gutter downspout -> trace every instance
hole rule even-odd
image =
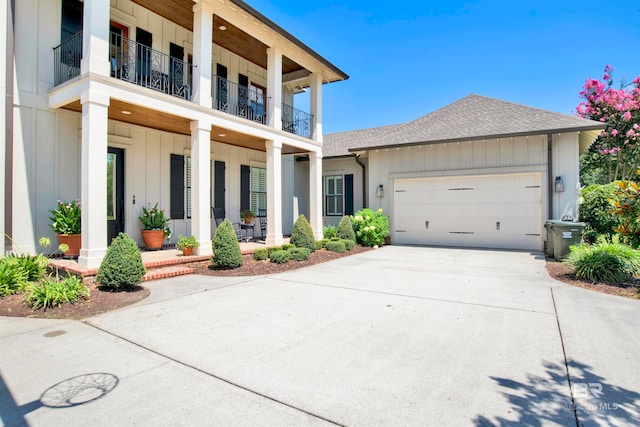
[[[552,138],[552,134],[547,134],[547,150],[548,186],[548,218],[549,220],[553,219],[553,198],[554,188],[553,165],[553,150],[552,146],[553,142]]]
[[[366,182],[366,165],[360,161],[360,155],[357,154],[355,157],[355,161],[361,166],[362,170],[362,188],[363,208],[367,206],[368,206],[366,198],[367,191],[365,190],[367,189]]]
[[[11,0],[7,2],[6,33],[6,53],[5,70],[6,74],[5,89],[5,156],[4,167],[5,171],[4,184],[4,239],[4,253],[10,252],[13,247],[12,240],[7,236],[12,236],[13,232],[12,225],[12,220],[13,170],[13,119],[14,97],[14,74],[13,70],[14,64],[14,19],[15,0]]]

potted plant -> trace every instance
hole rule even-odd
[[[141,232],[144,243],[147,250],[157,250],[162,248],[163,240],[171,238],[172,231],[168,225],[170,218],[166,217],[163,209],[158,209],[158,202],[153,207],[148,209],[144,207],[142,209],[142,213],[138,218],[143,225]]]
[[[81,208],[78,200],[74,200],[68,203],[60,201],[57,202],[57,208],[49,211],[53,215],[49,218],[51,221],[51,227],[53,231],[57,236],[59,244],[66,244],[68,249],[64,253],[64,257],[76,257],[79,255],[81,243]]]
[[[194,236],[182,236],[182,235],[178,237],[177,248],[182,250],[183,256],[189,256],[193,255],[193,249],[199,247],[199,243]]]
[[[246,209],[240,211],[240,217],[246,224],[250,224],[252,222],[256,215],[254,212],[248,209]]]

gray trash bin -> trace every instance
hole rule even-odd
[[[547,220],[544,225],[546,232],[547,239],[546,242],[546,247],[545,254],[550,257],[554,257],[554,243],[553,238],[554,228],[555,224],[564,222],[560,220]]]
[[[556,260],[560,260],[570,253],[569,247],[580,243],[583,235],[586,224],[584,223],[580,223],[557,221],[553,226],[552,237],[553,235],[553,255]]]

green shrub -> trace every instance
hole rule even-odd
[[[27,282],[29,274],[23,269],[19,267],[18,262],[16,258],[6,257],[1,259],[0,260],[0,297],[13,294],[23,290]]]
[[[580,194],[582,203],[579,208],[579,220],[587,223],[587,230],[595,231],[598,234],[610,235],[614,233],[613,228],[617,226],[617,221],[616,216],[612,211],[612,207],[609,200],[614,198],[614,192],[617,187],[615,183],[611,183],[603,185],[594,184],[582,189]]]
[[[119,233],[108,248],[97,273],[96,280],[100,285],[114,290],[118,290],[128,288],[140,283],[146,272],[139,249],[134,241],[126,233]]]
[[[268,249],[266,248],[259,248],[261,249],[256,249],[253,253],[253,259],[257,261],[265,260],[268,259]]]
[[[640,251],[633,249],[626,245],[615,242],[606,242],[602,241],[594,245],[584,244],[570,247],[570,253],[563,262],[574,269],[573,274],[577,279],[593,281],[622,282],[633,276],[640,272]]]
[[[355,241],[348,239],[343,239],[341,240],[345,245],[345,247],[347,251],[350,251],[354,249],[356,244]]]
[[[272,246],[274,247],[270,247],[266,248],[268,252],[268,257],[270,257],[273,252],[278,250],[282,250],[282,247],[280,246]]]
[[[337,227],[333,225],[328,225],[323,227],[323,235],[324,239],[329,239],[337,236]]]
[[[88,297],[90,292],[87,286],[83,284],[81,279],[75,276],[71,276],[61,279],[57,277],[50,276],[42,279],[39,283],[29,286],[28,290],[27,303],[36,309],[41,307],[48,308],[60,305],[64,303],[72,303],[82,298]]]
[[[273,251],[270,256],[270,261],[273,263],[282,264],[288,262],[291,258],[291,253],[290,251],[282,250],[276,250],[278,251]]]
[[[312,252],[316,250],[316,246],[312,228],[304,215],[300,215],[294,224],[291,234],[290,243],[295,245],[297,247],[306,247]]]
[[[368,208],[366,208],[357,212],[352,218],[353,229],[354,229],[356,236],[356,242],[366,246],[381,246],[384,244],[385,238],[389,233],[389,228],[388,217],[382,214],[382,209],[379,209],[375,212]]]
[[[37,255],[23,254],[19,254],[9,253],[5,258],[14,260],[9,262],[15,263],[16,268],[24,270],[27,274],[27,281],[35,281],[41,279],[43,276],[49,263],[48,258],[41,254]]]
[[[283,250],[288,250],[286,251],[296,248],[296,246],[294,244],[286,243],[281,246],[282,251]]]
[[[294,248],[294,249],[289,250],[291,259],[295,261],[305,261],[309,259],[311,253],[308,248]]]
[[[213,248],[213,255],[211,259],[211,266],[216,269],[234,269],[242,266],[243,262],[240,246],[231,222],[227,219],[220,224],[215,232],[212,244]]]
[[[350,240],[356,242],[356,236],[353,228],[353,224],[349,216],[344,216],[341,220],[337,228],[337,232],[336,236],[342,239]]]
[[[327,239],[316,240],[316,249],[319,250],[325,248],[326,243],[330,240]]]
[[[345,243],[342,241],[328,241],[326,245],[326,249],[333,252],[344,253],[346,250]]]

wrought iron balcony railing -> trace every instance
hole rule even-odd
[[[237,84],[217,75],[212,75],[212,90],[213,108],[227,113],[263,124],[267,124],[267,97],[262,93],[255,89]]]
[[[61,44],[53,48],[54,54],[54,84],[57,86],[80,75],[80,64],[82,56],[82,32],[79,32],[61,43]]]
[[[288,132],[307,138],[311,138],[312,115],[287,104],[283,103],[282,106],[282,129]]]

